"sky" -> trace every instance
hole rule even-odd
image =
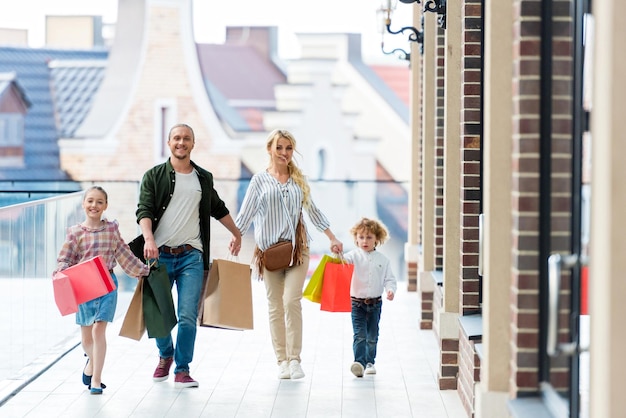
[[[366,60],[393,63],[399,59],[383,55],[380,48],[381,40],[380,25],[381,16],[376,12],[381,6],[381,0],[317,0],[313,1],[293,0],[193,0],[194,32],[197,43],[220,43],[224,41],[225,27],[246,25],[263,26],[277,26],[279,35],[279,54],[285,58],[294,58],[298,56],[295,33],[317,33],[321,32],[344,33],[362,33],[362,53]],[[29,29],[29,46],[41,48],[44,44],[45,15],[101,15],[105,23],[114,23],[117,18],[117,8],[118,0],[0,0],[0,28]],[[412,5],[399,3],[393,18],[392,30],[410,24]],[[404,35],[385,35],[385,47],[402,47],[408,51],[408,43]]]

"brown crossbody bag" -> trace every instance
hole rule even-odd
[[[304,225],[302,212],[301,211],[295,231],[283,199],[283,208],[291,226],[294,237],[294,241],[281,241],[269,247],[263,252],[257,246],[254,253],[255,263],[258,269],[259,276],[262,276],[263,268],[269,271],[275,271],[288,268],[293,265],[298,265],[302,263],[302,251],[306,246],[306,230]]]

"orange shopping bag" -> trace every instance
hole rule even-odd
[[[53,286],[56,303],[62,315],[66,315],[78,311],[78,305],[107,294],[115,290],[116,286],[101,256],[97,256],[75,265],[55,274],[53,278]]]
[[[351,312],[350,288],[352,275],[354,270],[354,264],[336,263],[326,263],[324,270],[321,301],[321,305],[320,309],[324,311],[335,312]]]

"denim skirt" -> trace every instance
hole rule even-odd
[[[98,321],[114,322],[113,321],[116,309],[118,292],[118,282],[116,276],[112,273],[111,275],[116,287],[112,292],[88,302],[78,305],[78,310],[76,314],[76,324],[82,326],[89,326]]]

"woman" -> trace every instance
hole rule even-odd
[[[303,174],[292,159],[296,146],[296,142],[292,134],[284,130],[275,130],[269,135],[266,146],[270,159],[268,168],[252,177],[240,210],[235,222],[243,236],[254,221],[255,249],[255,260],[258,268],[256,272],[265,283],[268,302],[270,329],[273,346],[279,367],[278,379],[299,379],[305,377],[299,361],[302,345],[302,310],[301,305],[302,291],[309,263],[308,236],[302,217],[302,209],[306,210],[312,223],[329,238],[331,252],[338,253],[343,251],[343,245],[330,230],[328,220],[312,201],[309,186]],[[280,241],[291,241],[294,245],[290,266],[274,271],[267,270],[263,265],[264,251]],[[237,242],[232,240],[229,247],[231,254],[237,255],[240,249]]]

